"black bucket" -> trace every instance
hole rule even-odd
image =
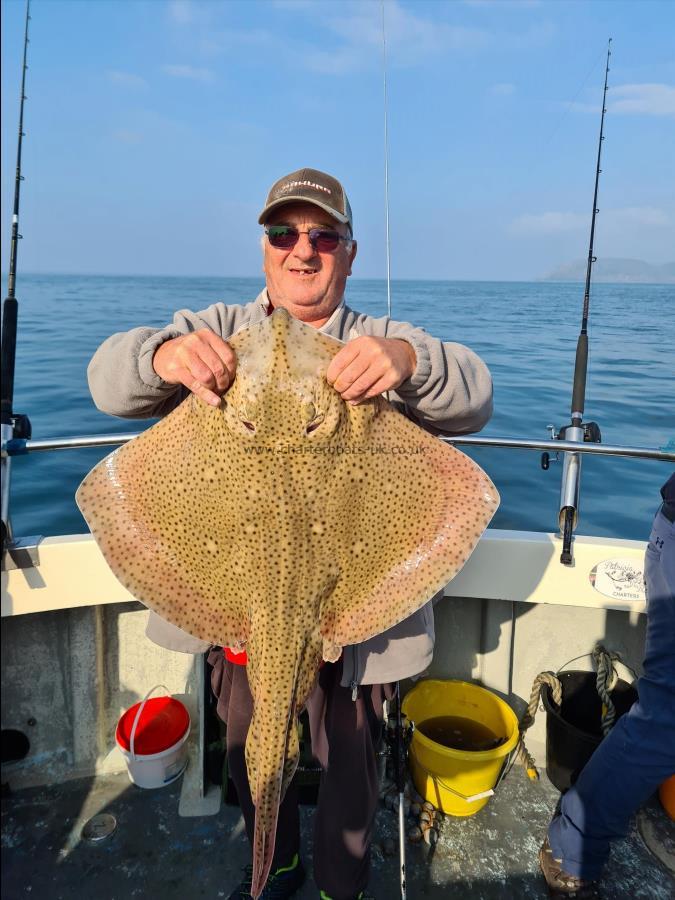
[[[559,711],[554,704],[549,686],[545,686],[542,695],[543,704],[547,713],[546,734],[546,769],[549,780],[561,792],[568,791],[603,738],[601,726],[602,702],[597,692],[595,672],[581,671],[560,672],[558,676],[562,687],[562,703]],[[618,718],[629,710],[638,697],[636,689],[620,678],[611,694]]]

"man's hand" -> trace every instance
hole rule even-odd
[[[349,342],[336,354],[327,371],[327,380],[341,395],[343,399],[353,404],[378,395],[388,390],[397,388],[401,383],[411,377],[417,366],[416,355],[412,346],[406,341],[397,339],[362,336]]]
[[[212,406],[219,406],[221,396],[226,392],[234,379],[236,368],[236,355],[230,345],[215,333],[208,329],[201,329],[195,332],[166,341],[155,352],[152,363],[155,371],[160,378],[171,384],[182,384],[193,393]]]

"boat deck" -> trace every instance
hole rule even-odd
[[[142,790],[131,784],[125,773],[12,792],[2,799],[2,895],[5,900],[43,897],[52,900],[125,900],[133,897],[163,900],[183,900],[187,897],[227,897],[240,878],[240,870],[250,859],[239,808],[223,803],[216,815],[189,818],[178,816],[180,781],[159,790]],[[537,865],[537,852],[558,795],[544,775],[539,783],[530,782],[519,767],[514,767],[486,807],[469,819],[445,818],[437,846],[407,844],[409,898],[492,900],[507,898],[545,898],[547,893]],[[675,828],[654,797],[640,812],[627,839],[616,844],[600,897],[663,900],[675,897]],[[379,900],[394,900],[399,895],[398,872],[397,816],[382,806],[377,815],[370,892]],[[116,832],[97,845],[81,840],[81,827],[93,814],[111,812],[118,822]],[[304,805],[301,816],[305,864],[311,873],[311,828],[313,807]],[[317,890],[310,876],[297,895],[298,900],[316,900]],[[659,858],[649,850],[645,841],[656,850]]]

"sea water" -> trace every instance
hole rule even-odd
[[[14,409],[30,416],[34,439],[138,431],[149,422],[116,419],[97,411],[88,392],[85,368],[98,345],[111,334],[141,325],[162,327],[178,308],[200,310],[215,302],[244,303],[254,298],[263,286],[259,279],[23,275],[18,280],[19,317]],[[396,319],[415,323],[443,340],[465,343],[487,362],[494,380],[495,415],[482,433],[492,436],[547,438],[547,424],[562,425],[569,421],[572,379],[583,292],[580,284],[404,281],[392,284],[392,313]],[[675,288],[671,285],[604,285],[593,287],[590,323],[590,357],[585,419],[600,423],[604,443],[654,447],[673,446],[675,435],[675,397],[673,373],[675,338]],[[658,490],[674,467],[657,461],[586,457],[583,462],[579,533],[646,540],[658,500]],[[12,460],[11,513],[15,535],[82,533],[88,530],[73,500],[79,481],[110,448],[34,453]],[[466,451],[489,473],[503,498],[492,527],[549,532],[556,531],[561,465],[542,471],[537,451],[473,448]],[[374,315],[386,314],[385,281],[349,279],[347,301],[352,308]]]

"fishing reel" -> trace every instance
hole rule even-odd
[[[29,440],[32,436],[32,428],[30,420],[26,414],[13,413],[11,419],[12,423],[13,439],[18,439]]]
[[[601,434],[599,425],[594,422],[587,422],[580,425],[583,432],[583,442],[588,442],[601,443]],[[567,440],[567,432],[573,428],[579,427],[570,425],[564,426],[557,432],[555,426],[549,424],[546,429],[549,431],[551,440]],[[554,451],[551,453],[544,451],[541,456],[541,468],[545,471],[549,469],[551,462],[560,462],[560,451]]]
[[[400,779],[405,780],[405,770],[409,747],[412,740],[414,729],[414,723],[405,716],[401,716],[400,723],[397,719],[396,709],[392,707],[395,702],[388,704],[389,709],[384,726],[384,745],[381,752],[383,760],[386,776],[396,783]]]
[[[541,468],[545,471],[549,469],[551,462],[560,462],[559,453],[556,451],[551,459],[551,453],[544,451],[541,456]],[[559,439],[554,425],[549,424],[547,428],[551,440]]]
[[[398,725],[395,711],[390,710],[389,714],[386,720],[384,733],[385,741],[390,747],[394,747],[398,740]],[[414,723],[407,718],[404,714],[401,718],[400,731],[400,735],[403,747],[406,751],[411,743],[414,730]]]

